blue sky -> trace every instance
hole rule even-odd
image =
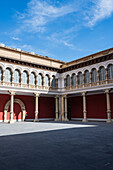
[[[26,51],[31,52],[65,61],[70,61],[105,49],[113,47],[113,0],[17,0],[0,0],[0,43],[3,43],[7,46],[15,48],[19,48]]]

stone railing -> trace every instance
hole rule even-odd
[[[58,90],[58,88],[49,86],[44,86],[34,85],[28,84],[14,83],[6,82],[0,81],[0,85],[5,86],[9,86],[14,87],[23,88],[36,89],[50,91],[48,90],[54,91]]]
[[[89,87],[102,85],[107,84],[113,83],[113,79],[109,79],[111,80],[106,80],[97,82],[93,82],[81,84],[78,85],[78,84],[74,86],[71,86],[65,87],[65,90],[69,90],[76,89]]]

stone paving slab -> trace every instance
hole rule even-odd
[[[113,170],[113,123],[109,124],[102,122],[90,122],[84,123],[80,122],[76,122],[67,122],[63,123],[59,122],[39,122],[35,123],[31,122],[27,122],[11,124],[6,124],[0,123],[0,134],[1,132],[0,141],[0,170]]]
[[[34,122],[36,123],[32,122],[16,122],[18,123],[10,124],[4,124],[4,123],[0,125],[0,136],[12,135],[21,134],[29,133],[38,132],[43,132],[48,131],[59,130],[73,128],[78,128],[93,127],[97,126],[98,125],[93,125],[77,124],[61,123],[57,122],[59,123],[50,122],[52,123],[48,122]]]

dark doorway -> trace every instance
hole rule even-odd
[[[70,121],[71,119],[71,104],[68,100],[67,102],[67,116]]]

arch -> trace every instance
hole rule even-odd
[[[22,84],[28,84],[29,75],[27,71],[25,70],[24,69],[22,76]]]
[[[99,81],[104,81],[105,79],[105,69],[102,65],[99,69]]]
[[[38,76],[38,84],[39,86],[43,86],[43,77],[42,73],[39,73]]]
[[[74,72],[71,77],[71,84],[72,86],[76,86],[76,74]]]
[[[17,69],[15,69],[14,74],[14,83],[20,83],[20,71]]]
[[[96,68],[92,68],[91,73],[91,82],[94,82],[92,83],[97,82],[97,72]]]
[[[11,84],[12,80],[12,72],[10,68],[8,66],[5,71],[5,82],[10,82]]]
[[[56,87],[56,79],[54,74],[52,77],[51,87],[54,88]]]
[[[113,64],[109,64],[107,68],[108,72],[107,77],[109,79],[113,79]]]
[[[36,74],[33,72],[31,72],[30,77],[30,84],[32,85],[36,85]]]
[[[24,122],[25,118],[26,110],[25,105],[22,100],[15,98],[14,101],[14,103],[16,103],[20,105],[22,112],[22,119]],[[10,104],[10,100],[8,100],[5,105],[4,108],[4,122],[8,121],[7,120],[7,112],[9,108]]]
[[[50,86],[50,78],[48,74],[46,74],[45,77],[45,86]]]
[[[67,75],[66,78],[66,87],[69,87],[70,85],[70,75]]]
[[[85,84],[89,83],[89,70],[85,70],[84,75],[84,82]]]
[[[83,77],[82,72],[79,72],[78,75],[78,85],[84,84],[83,83]]]

